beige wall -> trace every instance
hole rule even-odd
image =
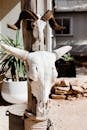
[[[4,16],[5,18],[5,14],[6,15],[16,6],[19,1],[20,0],[0,0],[0,21]]]
[[[12,37],[10,38],[15,38],[15,31],[12,30],[7,28],[7,23],[11,24],[15,23],[17,19],[19,16],[19,14],[21,10],[21,8],[19,0],[6,0],[8,1],[4,0],[0,0],[0,33],[4,34],[5,35]]]

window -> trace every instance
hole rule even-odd
[[[55,34],[63,36],[61,35],[65,36],[70,35],[72,35],[72,18],[70,17],[58,17],[60,18],[56,18],[57,23],[60,25],[65,27],[65,29],[60,31],[55,31]]]

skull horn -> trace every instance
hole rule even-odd
[[[53,17],[53,12],[51,10],[47,10],[43,16],[42,15],[41,20],[46,21],[44,22],[49,21],[49,23],[52,29],[57,30],[62,30],[66,28],[64,27],[59,25],[55,20],[54,15]]]
[[[55,50],[52,51],[56,54],[56,56],[57,60],[61,58],[61,57],[72,49],[72,47],[70,46],[64,46],[59,48]]]
[[[32,22],[36,21],[37,19],[38,21],[38,16],[33,12],[30,10],[22,10],[17,21],[14,25],[7,24],[7,27],[12,29],[15,30],[20,29],[20,25],[22,20],[28,20]]]
[[[24,61],[26,61],[27,57],[29,53],[28,51],[19,49],[20,48],[16,48],[3,43],[0,43],[1,48],[2,48],[8,53],[11,55],[12,55]]]

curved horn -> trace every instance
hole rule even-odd
[[[41,20],[45,21],[49,21],[49,23],[52,29],[57,30],[62,30],[66,28],[64,27],[59,25],[55,20],[54,16],[53,15],[53,11],[49,10],[47,10],[43,16],[42,15]]]
[[[2,48],[8,53],[24,61],[26,61],[28,54],[29,54],[28,51],[22,50],[18,48],[13,47],[3,43],[0,43],[1,48]]]
[[[28,20],[32,22],[36,21],[37,19],[38,21],[38,16],[33,12],[30,10],[22,10],[17,21],[14,25],[7,24],[7,27],[12,29],[15,30],[20,29],[20,25],[22,20]]]
[[[45,21],[45,22],[49,20],[49,19],[53,17],[53,14],[51,10],[47,10],[41,18],[41,20]]]
[[[57,60],[61,58],[65,53],[69,52],[72,48],[71,46],[64,46],[59,48],[55,50],[52,51],[56,54],[56,56]]]

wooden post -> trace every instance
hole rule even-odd
[[[47,128],[47,120],[39,120],[38,122],[36,115],[36,109],[37,101],[33,95],[32,96],[31,90],[30,81],[28,81],[28,115],[29,113],[32,114],[28,116],[30,117],[27,116],[27,118],[25,118],[24,122],[25,128],[23,129],[28,130],[46,130]],[[37,11],[40,11],[41,8],[41,10],[40,14],[41,12],[43,13],[44,11],[41,7],[41,5],[44,6],[42,3],[42,0],[40,0],[40,2],[39,4],[39,0],[21,0],[21,7],[22,11],[24,9],[28,9],[26,10],[30,9],[35,13],[40,13]],[[23,34],[24,46],[25,50],[30,51],[32,50],[32,43],[33,45],[35,38],[34,40],[33,33],[34,32],[27,30],[27,25],[28,25],[27,21],[24,21],[23,24]],[[26,69],[29,69],[28,63],[26,66]],[[44,0],[43,0],[43,4],[44,2]]]
[[[23,23],[23,36],[24,46],[25,50],[30,51],[32,51],[32,44],[33,44],[35,40],[33,36],[33,32],[29,30],[27,30],[28,23],[29,22],[25,21]],[[35,12],[36,12],[36,0],[21,0],[21,8],[22,10],[25,9],[29,10],[30,9]]]
[[[49,25],[48,23],[47,26],[47,32],[46,30],[47,36],[47,40],[46,38],[47,46],[47,51],[53,52],[52,51],[52,30]],[[52,10],[52,0],[47,0],[47,10]]]
[[[32,51],[32,44],[34,43],[34,39],[32,30],[27,30],[28,22],[27,21],[23,21],[22,28],[23,34],[24,48],[24,49],[28,51]],[[26,10],[30,10],[30,9],[34,11],[35,13],[36,11],[36,0],[21,0],[21,10],[26,9]],[[30,83],[29,82],[31,81],[28,81],[28,107],[27,108],[29,112],[35,114],[35,106],[33,102],[33,96],[32,96]],[[29,69],[28,64],[26,64],[26,69]]]
[[[32,51],[32,44],[33,44],[35,39],[34,39],[33,35],[33,31],[31,30],[27,30],[28,22],[27,21],[23,21],[23,25],[22,23],[23,27],[22,25],[23,34],[24,48],[24,49],[28,51]],[[21,0],[21,10],[25,9],[30,10],[30,9],[36,13],[36,0]],[[34,115],[36,110],[34,110],[35,108],[35,106],[33,102],[33,97],[31,91],[31,87],[29,81],[28,82],[28,108],[29,112],[33,113]],[[26,65],[26,69],[29,69],[28,65]]]

